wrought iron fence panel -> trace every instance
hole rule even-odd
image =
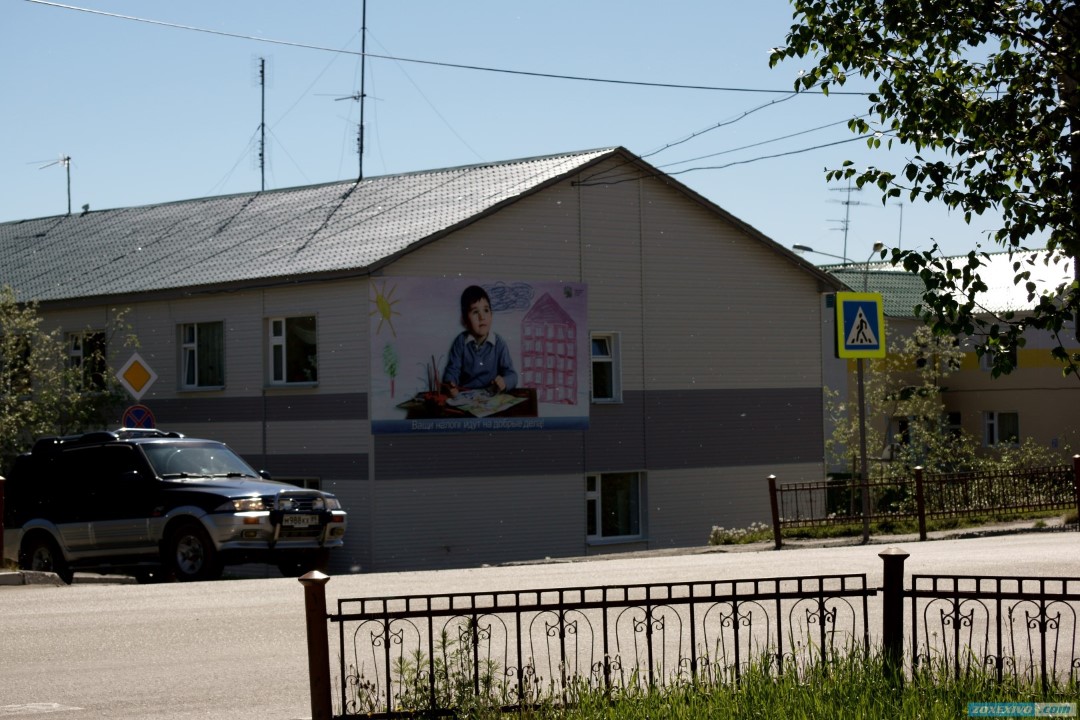
[[[863,485],[857,478],[779,484],[774,476],[769,477],[770,500],[775,544],[780,547],[782,530],[828,526],[857,526],[863,523],[862,496],[868,494],[869,522],[892,522],[913,519],[918,521],[920,538],[925,539],[927,519],[996,516],[1080,508],[1080,456],[1075,456],[1073,465],[997,471],[938,474],[925,474],[921,468],[914,468],[914,477],[870,480]]]
[[[946,474],[928,474],[923,477],[926,516],[956,516],[1013,511],[1036,511],[1074,508],[1076,503],[1073,467],[1066,466],[1037,468],[1028,470]]]
[[[543,703],[568,704],[583,690],[614,691],[704,683],[737,682],[752,663],[764,661],[776,674],[795,665],[824,662],[841,652],[869,652],[868,599],[878,591],[867,587],[865,574],[798,577],[379,598],[342,599],[328,619],[338,627],[339,717],[381,717],[446,714],[476,702],[509,710]]]
[[[974,669],[976,665],[993,671],[999,681],[1008,675],[1033,683],[1040,683],[1044,692],[1051,686],[1080,682],[1080,667],[1078,615],[1080,611],[1080,578],[1056,578],[913,575],[907,596],[911,604],[911,653],[913,670],[926,666],[947,669],[957,677]]]

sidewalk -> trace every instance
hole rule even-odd
[[[713,545],[620,552],[559,558],[549,558],[502,563],[506,566],[585,562],[617,558],[656,557],[701,554],[775,551],[773,540],[759,542],[723,545]],[[1064,525],[1064,515],[1033,520],[1018,520],[971,527],[932,531],[927,532],[927,542],[944,539],[972,538],[1046,532],[1076,532],[1076,527]],[[0,586],[46,585],[61,586],[66,585],[54,573],[17,570],[0,570]],[[819,548],[863,545],[861,536],[817,539],[784,538],[781,552],[803,548]],[[73,584],[136,584],[135,577],[123,575],[102,575],[91,573],[76,573]],[[919,543],[918,533],[871,535],[867,545],[889,545]]]
[[[655,557],[717,553],[731,553],[775,551],[773,540],[759,542],[631,551],[505,563],[505,565],[533,565],[551,563],[569,563],[618,558]],[[1022,520],[1003,522],[970,527],[927,532],[927,543],[935,540],[973,538],[1047,532],[1076,532],[1076,525],[1066,526],[1063,515],[1032,520]],[[783,538],[780,552],[805,548],[820,548],[863,545],[861,535],[819,539]],[[919,543],[918,533],[871,535],[867,545],[890,545]]]

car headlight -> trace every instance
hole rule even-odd
[[[234,498],[223,505],[217,510],[228,512],[232,511],[236,512],[261,511],[267,509],[261,497],[247,497],[243,498]]]
[[[331,497],[325,497],[325,508],[328,510],[340,510],[342,507],[340,502],[337,498]]]

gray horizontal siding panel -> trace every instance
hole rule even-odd
[[[782,388],[778,389],[756,389],[649,392],[644,401],[648,465],[649,469],[791,464],[821,461],[823,451],[823,401],[821,388]]]
[[[246,455],[245,459],[257,468],[269,471],[273,477],[298,477],[356,481],[368,480],[368,455],[363,453],[319,454],[270,454],[264,456],[253,454]]]
[[[823,402],[820,388],[672,391],[624,394],[624,403],[592,406],[588,432],[528,432],[473,435],[374,436],[375,479],[390,480],[459,477],[514,477],[522,475],[576,473],[639,469],[710,468],[819,462],[822,456]]]
[[[638,392],[623,392],[623,402],[610,404],[593,404],[590,408],[590,424],[586,439],[586,471],[593,472],[640,470],[646,468],[645,419],[643,408],[645,394]]]
[[[592,406],[589,431],[586,438],[587,470],[593,472],[641,469],[706,468],[814,462],[821,460],[823,431],[823,402],[820,388],[788,388],[784,389],[760,389],[624,392],[624,403]]]
[[[182,397],[154,400],[145,403],[153,410],[158,425],[204,422],[257,422],[263,419],[263,398],[259,396],[245,397]],[[268,395],[265,399],[266,422],[330,420],[366,420],[368,416],[368,401],[366,393],[342,393],[280,396]]]
[[[372,440],[375,463],[374,473],[377,481],[411,480],[454,477],[470,478],[576,474],[583,473],[583,433],[575,431],[521,432],[466,434],[375,435]]]

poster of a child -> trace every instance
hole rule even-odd
[[[484,280],[456,277],[381,277],[372,282],[369,300],[369,329],[372,377],[370,403],[372,433],[464,432],[504,430],[584,429],[588,427],[589,385],[589,352],[586,286],[582,283],[555,281]]]

